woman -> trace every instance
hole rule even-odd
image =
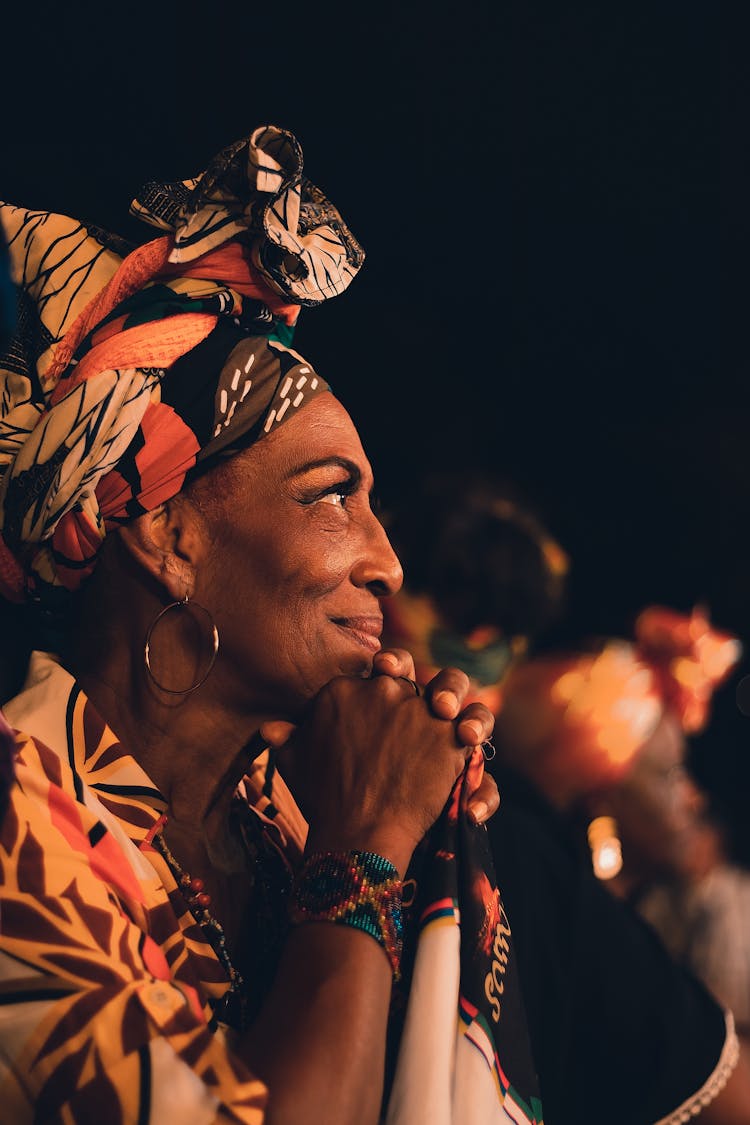
[[[748,923],[748,873],[730,865],[720,846],[719,826],[710,820],[708,795],[696,784],[687,767],[688,738],[708,726],[712,693],[733,668],[742,651],[736,638],[711,628],[702,610],[684,614],[653,605],[636,619],[634,643],[611,640],[596,651],[547,655],[515,668],[506,685],[505,709],[498,718],[498,751],[536,785],[567,820],[590,857],[594,873],[611,892],[631,905],[654,926],[673,956],[700,977],[733,1016],[739,1032],[746,1036],[748,1026],[750,946]]]
[[[523,775],[533,769],[532,747],[540,724],[549,728],[545,789],[550,791],[562,711],[542,688],[578,662],[531,656],[550,647],[552,622],[562,613],[567,559],[515,487],[484,472],[460,470],[427,473],[417,495],[402,490],[385,523],[407,573],[403,588],[384,603],[386,640],[406,647],[414,655],[417,679],[427,682],[445,654],[470,677],[470,695],[498,712],[498,756],[489,765],[500,785],[503,808],[487,825],[497,875],[512,923],[531,1044],[542,1085],[546,1121],[595,1125],[606,1103],[609,1124],[683,1120],[697,1111],[723,1071],[722,1058],[735,1035],[724,1030],[726,999],[717,1005],[691,974],[679,968],[627,904],[611,895],[582,858],[566,822]],[[569,730],[560,764],[566,791],[582,783],[599,729],[583,721]],[[726,1121],[727,1088],[707,1106],[700,1119]],[[723,665],[727,649],[712,644],[712,632],[703,641]],[[693,705],[701,700],[701,688],[693,675]],[[749,1095],[739,1089],[737,1106],[749,1104]],[[635,670],[631,659],[624,660],[627,675]],[[519,689],[529,677],[529,698]],[[502,713],[505,692],[509,693],[507,716]],[[605,698],[616,703],[616,691]]]
[[[624,834],[619,857],[608,848],[600,855],[604,838],[597,830],[589,834],[595,873],[626,895],[642,880],[678,865],[697,822],[702,799],[686,770],[687,738],[707,726],[713,693],[729,674],[742,653],[738,639],[711,627],[702,609],[686,614],[653,605],[638,614],[633,642],[615,638],[583,645],[579,650],[544,653],[513,668],[505,684],[504,707],[497,721],[500,756],[521,770],[561,812],[584,817],[585,822],[597,816],[619,821]],[[611,836],[615,852],[621,845]]]
[[[688,967],[707,985],[722,1004],[733,1012],[738,1034],[750,1043],[750,870],[734,860],[727,838],[727,829],[720,816],[707,809],[704,797],[702,810],[695,818],[685,847],[674,858],[673,865],[657,874],[652,873],[633,894],[631,900],[638,911],[656,930],[675,959]],[[627,815],[633,816],[645,796],[654,797],[648,790],[658,783],[666,791],[664,775],[658,777],[641,776],[640,789],[627,795],[631,803]]]
[[[307,362],[288,346],[299,307],[341,293],[359,267],[363,254],[330,202],[302,177],[300,148],[289,133],[267,126],[222,152],[196,182],[147,188],[133,210],[170,233],[126,254],[122,243],[65,217],[2,207],[17,285],[35,306],[31,333],[15,341],[3,366],[1,581],[7,597],[28,602],[35,647],[25,688],[4,709],[17,734],[16,780],[2,828],[3,903],[0,940],[5,999],[20,998],[2,1036],[2,1120],[375,1121],[380,1113],[392,979],[400,977],[402,881],[416,846],[436,821],[470,758],[473,780],[493,719],[481,705],[463,706],[466,676],[446,669],[419,698],[408,654],[380,652],[381,599],[400,585],[401,568],[369,504],[372,472],[347,413]],[[270,758],[275,750],[305,814],[304,821]],[[474,799],[497,808],[496,787],[484,782]],[[466,808],[468,782],[454,794]],[[496,1092],[497,1120],[507,1120]]]
[[[17,780],[2,830],[3,908],[0,949],[5,1007],[0,1107],[9,1120],[376,1121],[387,1072],[387,1122],[542,1121],[508,923],[493,881],[485,834],[462,815],[481,770],[480,744],[492,729],[486,709],[464,705],[468,679],[452,669],[438,674],[420,699],[409,655],[379,652],[380,599],[398,588],[400,568],[367,500],[372,475],[350,420],[306,362],[286,347],[298,307],[342,290],[362,255],[323,193],[303,180],[295,139],[269,127],[222,153],[198,182],[149,188],[135,208],[175,232],[122,258],[123,245],[60,216],[4,210],[19,282],[38,309],[25,349],[15,346],[7,360],[4,403],[1,571],[6,592],[34,609],[37,647],[62,650],[62,658],[35,652],[25,690],[6,707],[18,737]],[[274,766],[290,780],[307,818],[305,823]],[[477,793],[475,806],[498,803],[491,785]],[[739,1071],[709,1109],[718,1109]]]

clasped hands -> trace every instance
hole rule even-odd
[[[419,819],[419,806],[423,806],[419,831],[426,830],[442,806],[469,753],[491,737],[495,718],[484,704],[465,701],[469,692],[469,678],[458,668],[443,668],[424,688],[419,699],[413,691],[414,659],[403,649],[385,649],[374,657],[371,679],[338,676],[319,692],[297,725],[281,720],[267,720],[260,728],[263,738],[277,750],[281,770],[313,829],[314,822],[335,823],[343,831],[342,817],[360,826],[384,820]],[[479,786],[469,798],[467,811],[476,824],[482,824],[498,810],[500,799],[495,779],[484,770]]]
[[[424,696],[432,712],[436,717],[455,722],[458,744],[472,749],[491,739],[495,720],[489,709],[481,703],[471,703],[463,708],[463,703],[469,690],[469,680],[464,672],[456,668],[447,668],[441,670],[424,689]],[[500,795],[494,778],[484,771],[480,784],[468,800],[467,811],[476,824],[484,823],[499,809]],[[378,654],[374,659],[373,675],[382,674],[413,679],[415,675],[414,661],[410,653],[402,649],[387,649]]]

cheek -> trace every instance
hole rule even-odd
[[[229,605],[229,628],[234,632],[246,622],[254,635],[279,654],[292,644],[294,652],[300,657],[305,650],[315,648],[320,642],[318,625],[328,609],[333,613],[342,609],[335,595],[346,576],[346,570],[339,565],[337,557],[329,554],[313,556],[286,550],[281,553],[269,551],[263,555],[262,565],[245,568],[235,600],[236,611]]]
[[[268,556],[268,581],[277,587],[279,593],[293,599],[305,599],[311,602],[339,588],[347,579],[351,569],[348,553],[336,542],[329,540],[316,540],[288,541],[274,557]]]
[[[321,601],[331,598],[331,613],[347,610],[346,598],[336,599],[335,594],[347,580],[351,570],[351,547],[342,541],[342,536],[329,531],[324,532],[310,521],[295,526],[294,521],[286,519],[286,534],[281,535],[277,526],[267,524],[252,533],[238,528],[227,529],[221,543],[216,546],[216,561],[212,584],[215,603],[220,610],[224,630],[237,646],[253,645],[252,636],[263,637],[263,643],[279,648],[293,638],[296,651],[306,636],[314,637],[316,621],[321,617]]]

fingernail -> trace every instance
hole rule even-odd
[[[458,706],[458,701],[457,697],[453,692],[445,690],[441,690],[434,697],[434,703],[443,703],[452,710],[456,710]]]
[[[486,820],[489,811],[488,806],[485,801],[478,801],[470,806],[470,812],[474,820],[475,824],[480,825]]]
[[[384,663],[393,668],[397,668],[399,664],[398,659],[393,654],[387,653],[379,653],[376,658],[380,664]]]
[[[470,720],[466,720],[461,725],[463,730],[471,732],[470,741],[471,745],[478,745],[482,739],[483,729],[477,722]]]

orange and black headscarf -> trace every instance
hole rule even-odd
[[[293,134],[268,124],[220,152],[202,174],[191,180],[145,185],[131,205],[131,213],[165,233],[135,249],[119,238],[66,216],[0,203],[0,215],[19,304],[14,338],[0,359],[0,592],[10,600],[52,605],[91,571],[107,531],[176,495],[190,475],[272,431],[328,386],[290,345],[299,310],[342,293],[359,269],[365,255],[332,203],[302,175],[302,151]]]

